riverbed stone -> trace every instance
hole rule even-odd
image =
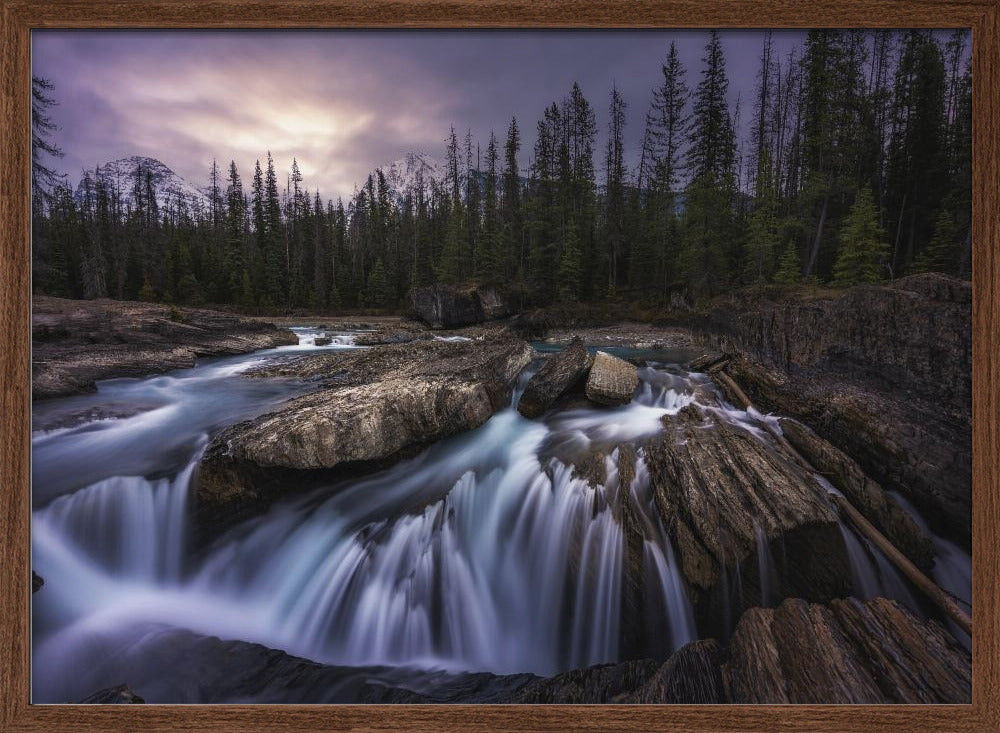
[[[637,367],[624,360],[602,351],[597,351],[594,357],[585,388],[588,399],[599,404],[611,406],[626,404],[631,401],[639,382]]]
[[[528,382],[517,406],[518,411],[527,418],[538,417],[555,404],[558,399],[577,384],[586,373],[591,359],[581,339],[577,337],[563,350],[548,357],[544,363]]]

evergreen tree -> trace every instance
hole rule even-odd
[[[59,183],[61,178],[44,161],[43,156],[58,158],[63,157],[63,152],[51,139],[51,135],[58,129],[50,115],[50,109],[57,104],[51,93],[54,88],[52,82],[44,78],[33,76],[31,88],[32,95],[31,102],[32,182],[33,197],[37,199],[50,191],[52,187]]]
[[[707,45],[701,79],[694,93],[693,112],[689,129],[688,164],[691,181],[685,191],[681,264],[687,277],[690,291],[699,298],[717,294],[729,279],[736,233],[733,213],[735,147],[734,132],[727,101],[728,81],[720,37],[714,30]]]
[[[581,281],[583,273],[582,256],[575,225],[571,224],[566,227],[565,234],[561,247],[561,254],[558,271],[559,295],[565,301],[578,301],[582,292]]]
[[[841,229],[840,236],[840,248],[834,271],[834,285],[841,286],[876,283],[884,279],[888,273],[890,249],[884,239],[885,233],[878,223],[878,215],[870,188],[865,187],[859,190],[854,203]]]
[[[644,218],[645,223],[636,240],[638,245],[633,254],[630,281],[640,287],[656,282],[664,298],[671,282],[679,253],[679,235],[676,206],[677,192],[682,165],[681,159],[688,120],[685,113],[689,92],[684,78],[685,73],[675,46],[672,42],[667,57],[661,66],[662,82],[653,91],[652,101],[647,115],[637,192],[646,191]]]
[[[747,282],[759,285],[769,282],[775,267],[775,261],[780,243],[780,236],[778,216],[778,201],[771,182],[769,164],[759,167],[757,178],[758,195],[753,212],[748,219],[745,250],[745,278]],[[763,154],[766,160],[769,156],[765,147]]]
[[[802,280],[801,260],[794,241],[789,240],[786,244],[782,255],[778,264],[778,269],[773,280],[778,284],[788,286],[800,284]]]
[[[479,252],[477,257],[478,275],[483,282],[498,283],[504,282],[504,256],[501,250],[497,184],[498,178],[498,153],[496,135],[491,131],[486,154],[485,184],[483,194],[483,224],[479,239]]]
[[[387,278],[385,268],[381,257],[375,263],[369,276],[367,284],[367,300],[370,305],[379,308],[383,308],[391,304],[392,300],[392,295],[390,285]]]
[[[503,277],[508,281],[524,275],[526,268],[526,258],[523,224],[522,197],[522,185],[518,160],[520,148],[520,135],[516,118],[512,118],[508,130],[504,150],[504,160],[502,201],[500,209],[501,248],[503,263]]]
[[[288,294],[286,285],[287,251],[282,222],[276,175],[272,156],[268,151],[266,171],[264,179],[262,207],[262,229],[258,234],[264,272],[263,292],[265,301],[273,306],[286,303]]]
[[[253,298],[249,286],[249,279],[244,256],[246,221],[245,202],[242,182],[235,161],[231,161],[229,168],[225,204],[224,225],[226,238],[225,245],[225,269],[228,275],[226,293],[229,302],[238,302],[246,306],[252,304]]]
[[[607,289],[609,294],[613,294],[620,285],[619,267],[627,257],[625,250],[625,176],[623,135],[626,105],[617,88],[613,86],[609,110],[610,126],[605,163],[606,171],[604,228],[607,245],[608,276]]]
[[[705,50],[704,67],[701,79],[694,94],[690,132],[690,143],[687,157],[688,167],[692,180],[700,181],[706,185],[723,186],[732,177],[735,154],[734,132],[727,99],[729,84],[726,73],[724,53],[718,32],[713,30]]]
[[[949,274],[953,274],[957,271],[959,258],[956,245],[957,235],[957,226],[951,211],[946,207],[941,209],[936,219],[933,237],[917,258],[912,269],[915,272],[941,272]]]
[[[945,114],[945,66],[940,47],[929,31],[913,30],[905,33],[896,73],[892,117],[892,136],[889,153],[886,196],[888,212],[887,224],[894,228],[892,260],[893,269],[900,273],[912,263],[921,243],[930,240],[934,223],[933,218],[941,203],[944,191],[941,184],[947,170],[943,155],[947,149]]]

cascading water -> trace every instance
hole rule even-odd
[[[223,426],[259,413],[308,387],[281,380],[244,380],[240,372],[278,353],[347,346],[314,347],[315,329],[299,329],[300,345],[204,363],[193,369],[153,378],[102,383],[98,394],[41,404],[34,417],[45,429],[35,434],[33,566],[48,582],[34,600],[34,701],[59,702],[88,695],[103,677],[81,675],[79,660],[130,653],[152,630],[167,627],[258,643],[321,662],[340,665],[549,674],[622,658],[622,601],[627,545],[620,514],[627,508],[638,519],[646,615],[667,653],[698,637],[693,612],[668,533],[655,506],[644,456],[639,449],[627,474],[615,445],[633,444],[662,430],[661,417],[676,413],[711,388],[707,377],[660,367],[642,368],[640,387],[632,403],[616,409],[572,408],[529,421],[508,407],[478,429],[437,444],[415,457],[377,474],[282,501],[264,515],[233,528],[197,557],[184,546],[187,490],[206,438]],[[109,402],[144,406],[140,413],[60,427],[60,420]],[[766,441],[757,417],[715,401],[701,405]],[[594,450],[606,454],[604,483],[578,476],[573,463]],[[770,600],[773,562],[759,547],[761,586]],[[514,390],[513,406],[531,374],[525,371]]]
[[[756,553],[758,566],[758,575],[760,590],[760,605],[767,608],[775,604],[775,587],[777,580],[777,572],[765,531],[758,521],[754,523]]]

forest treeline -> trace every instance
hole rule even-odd
[[[751,119],[740,122],[730,107],[725,55],[718,33],[711,33],[699,70],[685,69],[671,44],[644,114],[633,115],[616,88],[606,101],[607,146],[596,151],[597,111],[577,84],[541,114],[528,169],[520,169],[522,124],[512,118],[501,140],[492,132],[482,146],[452,129],[446,140],[446,170],[440,181],[416,179],[405,191],[393,191],[380,169],[345,203],[306,189],[296,163],[282,187],[270,154],[249,173],[212,164],[205,206],[190,211],[182,198],[160,207],[153,177],[137,165],[126,196],[102,169],[86,172],[76,193],[49,167],[59,148],[51,143],[49,110],[56,93],[46,80],[35,79],[33,115],[33,248],[35,292],[74,297],[107,297],[185,303],[230,303],[246,308],[397,308],[412,287],[430,284],[501,284],[518,291],[524,303],[621,299],[665,303],[678,294],[695,301],[744,285],[815,283],[845,286],[931,270],[969,277],[971,190],[971,74],[966,31],[944,37],[926,30],[878,31],[810,31],[801,46],[779,57],[770,34],[764,34]],[[630,166],[622,137],[626,123],[644,127],[639,166]]]

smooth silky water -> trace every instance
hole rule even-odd
[[[477,429],[440,443],[385,471],[278,502],[266,514],[235,527],[197,555],[187,544],[188,493],[198,459],[211,435],[229,424],[261,414],[310,387],[290,380],[246,379],[241,373],[269,359],[294,353],[354,348],[348,333],[323,348],[314,346],[316,329],[298,328],[299,345],[199,363],[196,367],[149,378],[102,381],[96,394],[38,403],[34,409],[32,563],[46,585],[33,599],[33,702],[73,702],[103,686],[117,684],[126,659],[134,666],[147,638],[166,627],[257,643],[318,662],[356,667],[384,666],[418,675],[427,670],[551,674],[619,659],[624,539],[613,509],[624,490],[642,525],[642,575],[662,634],[653,652],[662,657],[697,637],[696,624],[671,543],[654,504],[641,449],[630,485],[620,485],[616,445],[636,443],[662,430],[661,420],[710,393],[714,402],[699,405],[768,442],[760,423],[771,418],[738,410],[721,401],[707,377],[661,363],[640,369],[641,384],[631,404],[615,409],[576,407],[528,421],[513,408],[532,370],[523,372],[510,405]],[[858,596],[890,595],[916,607],[908,587],[879,553],[844,527]],[[595,448],[606,449],[606,483],[596,486],[574,475],[570,460]],[[759,584],[769,604],[777,578],[763,530],[758,531]],[[189,669],[162,669],[153,674],[186,675]]]

